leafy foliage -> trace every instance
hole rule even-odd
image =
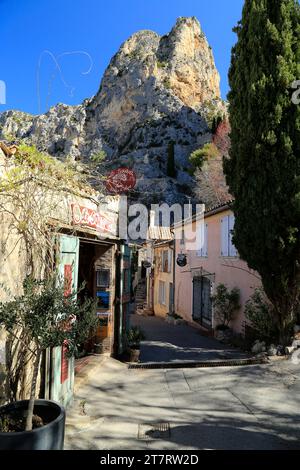
[[[4,327],[6,331],[21,341],[21,338],[26,338],[26,344],[35,357],[31,385],[31,390],[28,411],[26,421],[26,430],[31,430],[38,372],[42,352],[46,349],[67,344],[69,356],[75,355],[80,344],[87,338],[89,333],[96,325],[97,319],[94,301],[86,300],[80,305],[76,299],[76,292],[66,296],[63,286],[59,286],[55,277],[48,280],[38,281],[29,277],[24,280],[23,287],[23,294],[16,296],[10,301],[0,303],[0,326]]]
[[[75,353],[79,344],[86,339],[92,327],[96,326],[97,316],[96,318],[94,301],[87,299],[81,305],[76,301],[77,292],[66,296],[64,292],[64,287],[57,285],[57,280],[54,278],[48,280],[38,281],[28,277],[23,284],[23,294],[15,297],[9,301],[0,303],[0,325],[4,327],[9,333],[13,333],[17,330],[25,331],[27,336],[35,350],[39,349],[44,350],[48,348],[62,345],[64,341],[68,341],[68,349],[71,355]]]
[[[145,336],[141,329],[137,326],[135,327],[130,328],[130,329],[127,333],[127,342],[128,346],[133,348],[139,346],[140,342],[145,339]]]
[[[235,228],[233,241],[241,256],[249,266],[260,274],[265,292],[273,305],[274,318],[278,325],[283,344],[300,302],[300,107],[293,104],[291,98],[292,94],[291,85],[293,81],[300,78],[300,6],[297,0],[284,0],[280,1],[268,0],[245,0],[242,19],[235,29],[239,40],[233,49],[229,78],[231,90],[229,94],[229,108],[231,131],[231,141],[230,158],[224,160],[224,167],[230,192],[234,197]]]
[[[264,341],[269,344],[278,339],[278,330],[274,321],[273,307],[272,306],[266,297],[264,292],[260,289],[256,289],[253,295],[247,302],[245,308],[245,316],[249,321],[252,327],[255,331],[255,335],[257,339]]]
[[[238,288],[234,288],[230,290],[223,284],[219,284],[216,289],[216,293],[213,297],[213,303],[215,311],[216,318],[220,321],[222,326],[228,327],[235,318],[237,313],[240,308],[240,292]]]
[[[216,158],[219,154],[218,150],[214,143],[206,143],[203,148],[195,150],[196,151],[192,152],[189,159],[192,166],[194,170],[199,169],[203,167],[204,162],[212,158]]]
[[[91,156],[91,161],[94,163],[99,164],[103,162],[106,159],[107,155],[105,151],[103,150],[101,150]]]

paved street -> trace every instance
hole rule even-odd
[[[227,347],[223,345],[215,339],[203,336],[199,330],[187,325],[174,325],[168,324],[163,318],[135,315],[131,315],[130,320],[131,325],[139,326],[145,335],[145,339],[141,344],[141,350],[140,361],[144,363],[147,362],[172,362],[195,361],[203,361],[245,358],[247,355],[234,348]]]
[[[124,449],[163,449],[167,450],[192,449],[300,449],[300,368],[288,361],[262,365],[222,368],[159,370],[128,370],[126,365],[107,357],[90,375],[86,384],[78,389],[74,404],[67,414],[66,449],[98,449],[103,450]],[[169,424],[170,431],[159,433],[152,432],[151,427],[153,423]]]

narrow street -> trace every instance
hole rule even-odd
[[[153,362],[174,362],[197,361],[214,361],[218,360],[246,358],[248,356],[237,349],[225,346],[213,338],[203,336],[200,330],[194,328],[188,325],[175,325],[167,323],[164,319],[158,317],[137,315],[131,315],[130,320],[131,326],[138,326],[143,332],[145,336],[145,340],[141,342],[141,351],[140,360],[142,363]]]
[[[97,449],[102,450],[125,449],[163,449],[167,450],[192,449],[237,449],[278,450],[299,448],[300,428],[300,368],[289,361],[282,361],[265,365],[195,369],[157,370],[129,370],[126,364],[108,358],[89,375],[87,382],[78,389],[73,405],[68,411],[65,449]],[[165,426],[161,432],[154,430],[158,424]]]

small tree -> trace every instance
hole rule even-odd
[[[0,303],[0,326],[4,327],[11,335],[16,335],[20,338],[25,336],[28,340],[27,346],[34,357],[28,411],[26,419],[26,430],[32,430],[32,424],[37,381],[42,353],[47,349],[66,344],[70,356],[76,352],[78,347],[87,337],[92,328],[96,326],[97,319],[93,300],[86,300],[80,306],[76,299],[76,292],[66,296],[63,286],[59,286],[56,278],[52,278],[46,281],[37,281],[27,277],[23,284],[23,295],[15,296],[12,301]]]
[[[214,143],[208,143],[203,146],[203,148],[195,150],[196,151],[192,152],[189,158],[190,162],[191,163],[194,170],[199,169],[201,170],[204,163],[206,161],[212,158],[216,158],[220,155],[218,149]]]
[[[262,289],[256,289],[254,293],[251,298],[247,302],[245,308],[245,317],[249,322],[255,333],[255,337],[260,340],[270,343],[277,340],[279,335],[278,333],[278,329],[274,320],[274,314],[273,310],[274,308],[266,296]]]
[[[234,320],[237,313],[240,308],[240,292],[238,288],[234,288],[230,290],[223,284],[219,284],[216,289],[216,293],[213,297],[213,306],[214,304],[216,318],[220,321],[222,326],[229,327],[230,323]]]

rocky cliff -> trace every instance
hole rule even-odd
[[[197,19],[193,18],[179,18],[170,33],[162,37],[151,31],[139,31],[129,38],[112,59],[103,77],[99,91],[95,96],[75,107],[59,104],[43,115],[33,116],[13,110],[0,114],[0,139],[23,139],[59,158],[70,156],[75,159],[86,161],[94,155],[105,152],[106,158],[100,169],[104,173],[124,165],[135,170],[137,177],[135,197],[153,202],[165,201],[170,203],[184,201],[186,195],[193,195],[195,182],[189,171],[189,154],[213,139],[210,125],[213,116],[224,114],[226,110],[220,96],[219,75],[216,69],[211,49]],[[174,175],[168,169],[168,155],[171,144],[174,157]]]

